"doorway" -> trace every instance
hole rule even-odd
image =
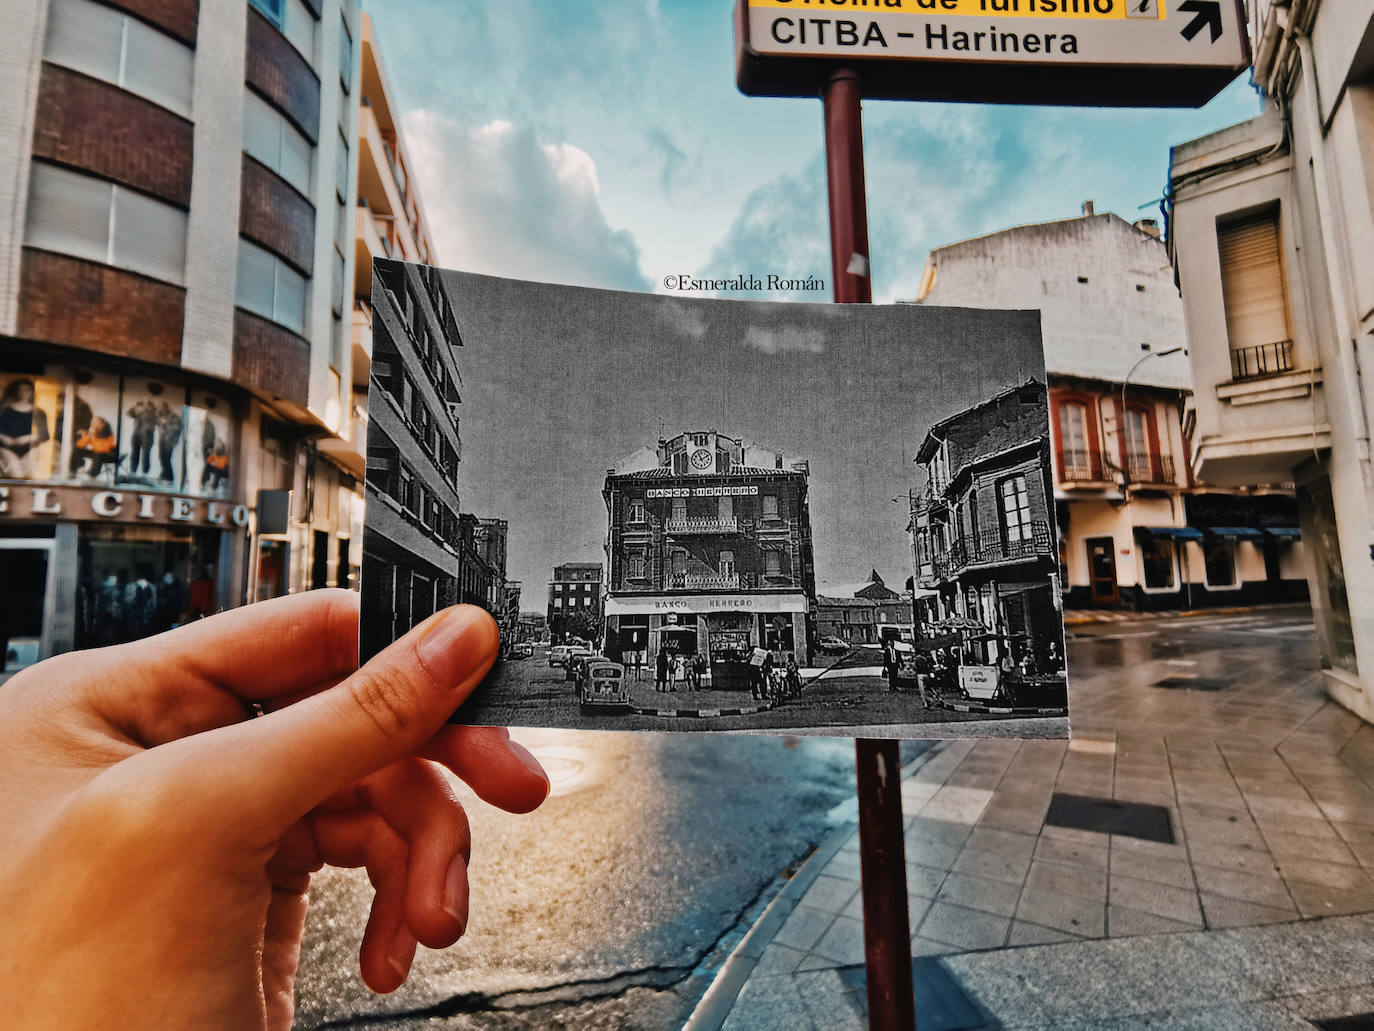
[[[34,664],[51,654],[52,646],[48,636],[45,616],[49,592],[51,541],[28,539],[0,539],[0,583],[5,587],[0,593],[0,679]]]
[[[1092,605],[1113,606],[1119,604],[1120,597],[1118,588],[1115,558],[1115,540],[1111,536],[1086,539],[1085,544],[1087,550],[1090,593]]]

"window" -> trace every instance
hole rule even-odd
[[[645,521],[645,504],[643,498],[631,498],[629,501],[629,510],[628,521],[632,523],[640,523]]]
[[[1293,368],[1289,311],[1281,251],[1277,208],[1218,228],[1218,248],[1228,340],[1231,353],[1233,378],[1240,379],[1274,374]]]
[[[764,571],[766,577],[777,577],[782,575],[781,553],[777,551],[771,550],[764,552],[765,567]]]
[[[315,65],[316,20],[302,0],[248,0],[251,4],[263,13],[282,33],[311,65]]]
[[[341,18],[339,65],[340,83],[344,93],[350,92],[352,83],[352,39],[346,18]]]
[[[718,563],[720,576],[729,577],[736,575],[735,558],[734,551],[720,551]]]
[[[1016,476],[1002,481],[999,486],[1003,527],[1004,542],[1011,543],[1032,540],[1029,496],[1025,476]]]
[[[109,82],[188,118],[191,112],[193,53],[190,48],[138,20],[106,6],[86,0],[53,0],[50,7],[44,56],[49,61]]]
[[[34,161],[31,172],[25,239],[27,245],[123,268],[179,285],[184,283],[187,215],[184,210],[97,178]]]
[[[236,291],[236,305],[280,324],[300,335],[306,334],[306,279],[276,256],[241,237],[239,245]]]
[[[643,553],[635,553],[628,556],[628,568],[627,577],[635,579],[643,578],[645,575],[645,559]]]
[[[309,141],[298,131],[274,107],[251,90],[246,88],[244,96],[243,129],[244,151],[278,174],[302,194],[309,195],[313,148]]]
[[[680,575],[685,574],[687,566],[687,553],[681,550],[673,551],[671,558],[673,575]]]
[[[553,586],[554,593],[561,593],[562,589],[562,584],[555,583]]]
[[[762,518],[766,520],[777,520],[779,517],[778,497],[774,495],[762,495]]]
[[[1147,537],[1137,541],[1141,558],[1144,588],[1148,590],[1166,590],[1173,589],[1175,585],[1174,566],[1174,550],[1172,541],[1166,538],[1156,537]]]
[[[1236,573],[1233,541],[1227,538],[1212,537],[1204,541],[1203,547],[1206,583],[1208,587],[1230,588],[1236,586]]]
[[[553,608],[557,609],[562,607],[562,599],[556,597],[553,601]]]
[[[686,498],[676,497],[672,499],[672,511],[671,518],[674,520],[684,520],[687,514],[686,507]]]
[[[965,499],[965,510],[968,532],[974,549],[978,549],[980,536],[976,496],[975,492],[970,492]]]
[[[1138,482],[1153,482],[1150,440],[1150,417],[1147,410],[1139,408],[1127,408],[1125,415],[1125,439],[1127,455],[1127,468],[1129,479]]]
[[[1092,478],[1093,471],[1089,447],[1088,410],[1084,403],[1075,401],[1065,401],[1058,404],[1061,454],[1064,479],[1072,481],[1083,481]]]

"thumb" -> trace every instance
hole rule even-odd
[[[215,755],[198,757],[196,767],[213,773],[212,795],[224,797],[227,812],[244,813],[250,829],[275,835],[336,792],[401,758],[412,754],[431,738],[481,681],[495,661],[499,646],[499,630],[488,612],[464,604],[440,612],[403,636],[339,684],[265,716],[203,735]]]

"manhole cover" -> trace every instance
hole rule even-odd
[[[1054,793],[1045,822],[1049,825],[1126,836],[1168,844],[1175,843],[1169,811],[1161,806],[1089,796]]]
[[[1156,682],[1153,686],[1168,689],[1184,689],[1215,692],[1223,690],[1227,685],[1227,681],[1219,679],[1181,675],[1173,675]]]

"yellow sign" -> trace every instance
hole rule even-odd
[[[769,8],[801,16],[793,19],[796,33],[828,34],[843,30],[838,23],[820,15],[908,14],[920,16],[1010,18],[1038,18],[1100,20],[1132,19],[1161,20],[1165,17],[1162,0],[749,0],[749,8]],[[824,44],[828,40],[814,39],[815,43]],[[799,38],[797,42],[812,42]],[[857,32],[866,30],[856,26]]]

